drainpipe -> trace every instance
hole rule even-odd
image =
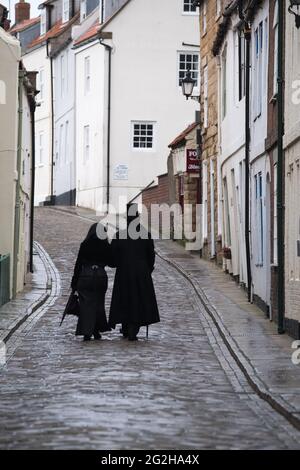
[[[21,185],[20,180],[21,174],[22,152],[22,129],[23,107],[23,80],[25,75],[23,70],[19,70],[18,91],[18,130],[17,153],[17,164],[16,168],[17,174],[15,201],[14,233],[13,260],[13,297],[15,297],[17,292],[17,283],[18,267],[19,249],[20,227],[20,193]]]
[[[108,69],[108,109],[107,107],[108,112],[107,119],[107,195],[106,199],[107,207],[108,212],[110,201],[110,158],[111,136],[111,57],[112,47],[107,44],[103,43],[103,39],[100,37],[99,41],[102,46],[108,51],[108,58],[109,62]]]
[[[277,290],[278,294],[277,306],[278,314],[278,333],[281,334],[285,333],[284,316],[285,305],[284,292],[285,284],[284,283],[284,264],[285,260],[284,255],[284,181],[284,158],[283,145],[284,123],[283,94],[283,86],[284,76],[283,59],[284,61],[283,52],[284,42],[283,38],[284,30],[284,13],[285,9],[283,1],[279,1],[278,4],[278,96],[277,103],[278,137],[277,141],[278,149],[277,178],[277,233],[278,243],[277,247],[278,251],[278,286]]]
[[[33,273],[33,242],[34,236],[33,238],[34,222],[34,208],[35,186],[35,106],[36,108],[34,97],[33,101],[30,106],[31,122],[31,135],[32,157],[32,161],[31,184],[31,203],[30,226],[30,272]]]
[[[251,26],[246,22],[244,31],[246,43],[246,79],[245,108],[245,239],[246,255],[248,300],[250,303],[252,299],[251,296],[252,277],[251,266],[250,241],[250,176],[249,172],[250,160],[250,69],[251,33]]]
[[[50,204],[53,205],[54,203],[54,88],[53,65],[53,59],[50,54],[49,51],[49,40],[47,40],[46,45],[47,57],[50,61],[50,75],[51,91],[51,95],[50,99],[51,103],[51,160],[50,193]]]

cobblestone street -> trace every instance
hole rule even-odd
[[[0,414],[1,418],[0,445],[2,449],[266,449],[300,449],[299,432],[267,403],[256,395],[220,340],[209,327],[206,313],[189,282],[171,265],[157,256],[154,280],[162,322],[150,327],[148,341],[145,337],[145,329],[141,329],[138,343],[131,343],[121,338],[117,330],[103,335],[102,340],[85,343],[74,335],[75,320],[69,318],[59,327],[62,312],[68,296],[71,276],[79,245],[91,224],[90,220],[50,208],[37,208],[36,213],[35,238],[50,256],[60,275],[61,291],[54,304],[33,322],[21,342],[15,345],[14,334],[8,342],[8,363],[0,372]],[[114,272],[109,268],[109,287],[106,301],[108,313]]]

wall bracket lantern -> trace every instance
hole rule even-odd
[[[182,91],[187,100],[190,98],[197,101],[200,101],[200,97],[198,96],[192,96],[195,84],[196,84],[196,81],[192,78],[192,74],[190,69],[187,69],[186,75],[184,79],[182,79]]]

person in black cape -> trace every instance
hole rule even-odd
[[[100,239],[97,234],[97,222],[91,226],[85,239],[81,244],[75,266],[71,284],[72,291],[78,291],[79,301],[79,315],[76,332],[76,335],[84,336],[85,341],[91,340],[92,334],[96,340],[101,338],[100,332],[110,331],[105,312],[105,295],[107,290],[108,280],[105,266],[111,265],[111,247],[108,241],[105,228],[101,226],[98,227],[102,235]]]
[[[139,217],[136,204],[129,204],[127,208],[127,228],[126,233],[119,231],[111,243],[114,267],[116,266],[116,271],[111,302],[109,320],[109,326],[114,329],[118,323],[122,325],[121,333],[131,341],[137,340],[137,335],[141,326],[146,326],[160,321],[159,313],[151,274],[154,268],[155,258],[154,244],[150,234],[143,227],[139,225]],[[136,224],[137,230],[141,235],[136,239],[130,238],[130,223]]]

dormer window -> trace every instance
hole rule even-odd
[[[46,32],[46,8],[44,8],[43,10],[42,8],[40,19],[40,34],[41,36],[45,34]]]
[[[70,11],[70,4],[69,0],[63,0],[63,12],[62,19],[63,23],[68,22],[70,18],[69,19]]]
[[[81,0],[80,9],[80,20],[81,22],[86,18],[87,14],[87,4],[86,0]]]

